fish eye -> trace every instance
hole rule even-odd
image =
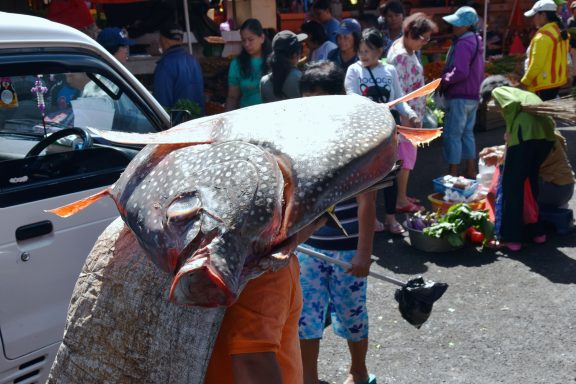
[[[196,194],[190,195],[181,196],[174,200],[167,209],[166,214],[167,222],[174,221],[188,221],[194,219],[201,211],[202,206],[200,198]]]

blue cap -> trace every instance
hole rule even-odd
[[[134,41],[128,38],[126,34],[122,29],[114,27],[109,27],[101,30],[97,37],[97,42],[110,52],[115,52],[119,46],[129,46],[134,44]]]
[[[342,20],[337,31],[336,32],[337,35],[347,35],[352,33],[356,33],[358,35],[362,34],[361,33],[361,28],[362,30],[360,23],[356,20],[352,18],[348,18]]]
[[[443,20],[452,25],[458,27],[468,27],[473,26],[477,24],[479,19],[477,14],[473,7],[466,6],[461,6],[455,13],[443,17]]]

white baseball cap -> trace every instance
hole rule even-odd
[[[557,6],[554,0],[539,0],[534,4],[532,8],[524,13],[524,16],[529,17],[533,17],[536,13],[540,12],[555,11],[557,10]]]

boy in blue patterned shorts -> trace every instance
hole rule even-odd
[[[334,212],[350,236],[345,236],[335,223],[329,223],[314,233],[303,246],[351,264],[351,268],[347,270],[335,265],[297,252],[301,270],[300,278],[304,303],[299,324],[299,333],[305,384],[318,383],[317,365],[319,350],[329,303],[332,309],[331,315],[334,332],[347,340],[351,358],[351,364],[345,384],[360,383],[376,384],[375,376],[369,374],[365,363],[368,345],[368,315],[366,305],[367,276],[370,268],[376,208],[374,192],[368,192],[337,205]],[[312,96],[334,94],[344,94],[344,72],[331,62],[321,61],[310,65],[301,77],[300,88],[303,96]]]

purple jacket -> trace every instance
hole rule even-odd
[[[479,100],[480,87],[484,77],[484,69],[483,46],[482,39],[476,33],[470,32],[466,32],[455,40],[449,52],[442,76],[441,91],[446,99],[460,99]]]

